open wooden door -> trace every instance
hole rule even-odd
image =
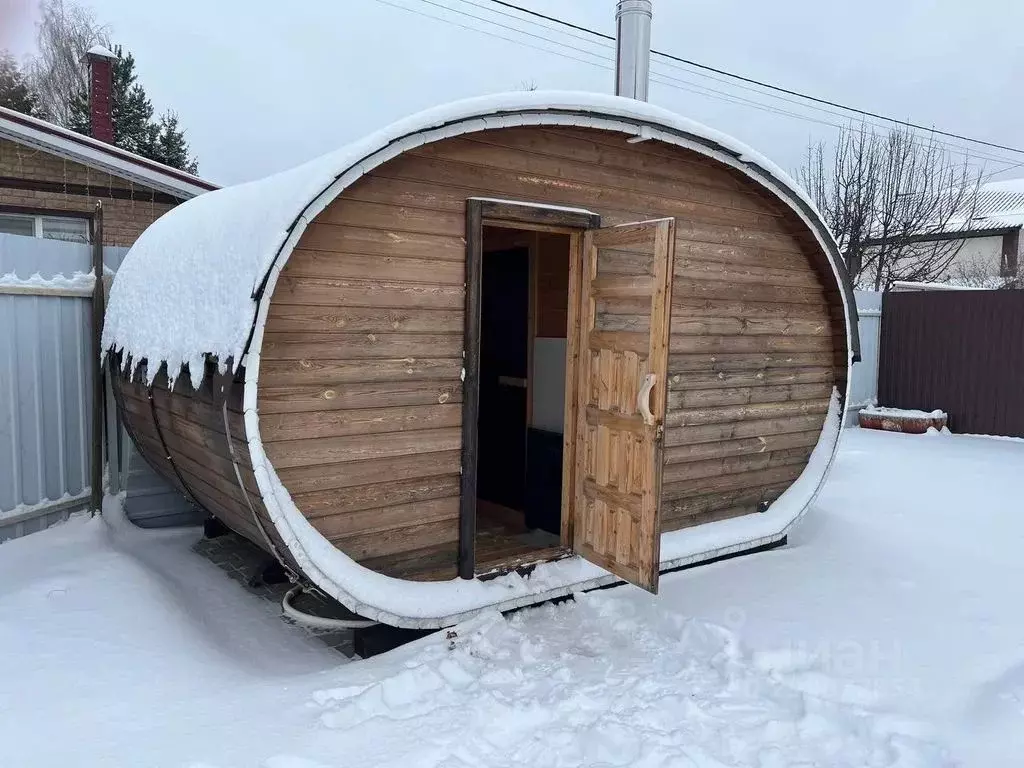
[[[657,592],[660,560],[660,505],[663,423],[665,410],[675,219],[661,219],[587,231],[583,245],[580,324],[574,492],[573,549],[582,557],[651,592]]]

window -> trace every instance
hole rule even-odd
[[[0,213],[0,234],[12,234],[78,243],[89,243],[89,219],[81,217],[40,215],[15,213]]]
[[[23,215],[5,214],[0,214],[0,233],[30,236],[35,236],[35,217]]]
[[[78,243],[89,243],[88,220],[79,218],[44,216],[41,218],[41,238],[54,239]]]

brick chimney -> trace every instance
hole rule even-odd
[[[89,68],[89,99],[91,134],[93,138],[109,143],[113,143],[114,135],[112,113],[112,83],[113,65],[118,57],[102,45],[97,45],[87,50],[86,57]]]

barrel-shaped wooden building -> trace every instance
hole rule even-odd
[[[835,243],[807,198],[768,161],[726,136],[645,103],[593,94],[526,92],[465,101],[416,115],[348,147],[277,176],[205,194],[162,216],[138,240],[113,283],[104,332],[123,418],[142,455],[185,493],[222,522],[267,550],[297,577],[366,617],[402,627],[448,626],[484,608],[511,608],[622,579],[656,592],[660,571],[779,542],[817,494],[834,456],[857,336],[853,296]]]

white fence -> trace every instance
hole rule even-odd
[[[92,246],[13,235],[0,235],[0,541],[37,531],[89,505],[92,456],[93,383],[92,298]],[[106,448],[109,489],[117,492],[127,485],[126,514],[138,524],[145,527],[194,523],[202,516],[177,492],[139,458],[118,423],[109,387],[106,400]],[[105,271],[116,271],[128,249],[107,246],[104,250]]]
[[[877,401],[878,387],[879,346],[881,315],[881,293],[869,291],[854,291],[859,315],[859,329],[861,349],[861,361],[854,364],[851,378],[850,395],[847,411],[847,423],[853,423],[856,412],[863,406]]]
[[[92,347],[92,246],[12,235],[0,235],[0,446],[0,538],[26,533],[48,524],[48,517],[88,503],[91,459]],[[127,249],[105,248],[104,257],[109,267],[115,270]]]

